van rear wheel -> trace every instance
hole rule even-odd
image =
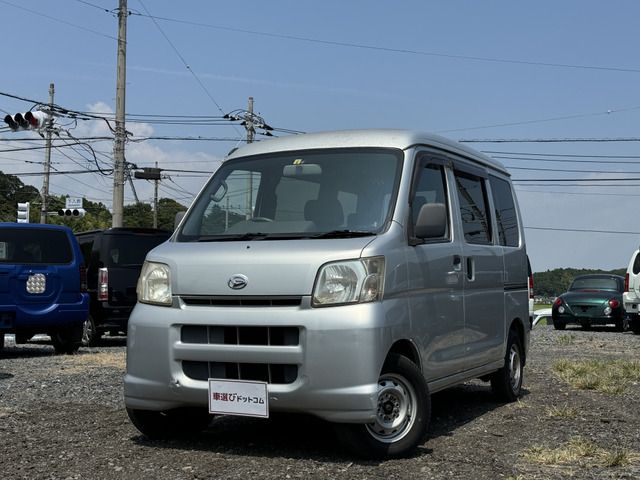
[[[509,402],[513,402],[520,396],[523,379],[524,362],[524,358],[519,337],[515,330],[511,330],[508,337],[507,349],[505,357],[504,366],[499,370],[491,375],[491,386],[493,391],[499,399]]]
[[[402,457],[412,452],[425,437],[430,419],[430,397],[427,384],[419,368],[404,356],[393,354],[386,361],[378,382],[376,419],[371,424],[337,424],[336,428],[340,439],[346,447],[359,456],[367,458],[379,458]]]
[[[127,408],[127,413],[132,423],[142,434],[150,439],[163,439],[182,438],[197,434],[207,428],[213,416],[205,409],[182,408],[165,411],[154,411],[133,409]]]

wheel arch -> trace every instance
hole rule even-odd
[[[528,330],[523,320],[519,318],[515,318],[511,323],[508,333],[514,331],[518,337],[523,357],[523,366],[526,365],[527,357],[527,340]]]
[[[422,365],[419,351],[414,342],[408,339],[401,339],[394,342],[394,343],[389,350],[385,359],[385,362],[393,354],[397,354],[405,357],[417,366],[420,371],[422,371]]]

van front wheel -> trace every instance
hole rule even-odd
[[[339,437],[346,447],[358,455],[367,458],[381,458],[402,457],[413,451],[426,435],[430,416],[430,397],[427,384],[419,368],[406,357],[394,354],[386,361],[378,382],[376,419],[371,424],[336,424]]]

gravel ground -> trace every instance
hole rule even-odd
[[[330,426],[313,418],[280,416],[266,420],[226,417],[215,418],[210,429],[192,440],[157,442],[146,441],[129,422],[123,407],[122,386],[125,358],[125,338],[107,338],[99,348],[82,348],[77,356],[57,356],[47,343],[14,346],[9,340],[0,356],[0,479],[191,479],[222,478],[247,480],[256,478],[435,479],[538,479],[577,478],[581,479],[640,478],[640,385],[633,383],[620,396],[573,388],[552,373],[551,365],[558,359],[640,359],[640,336],[606,330],[583,331],[578,329],[557,332],[543,325],[532,332],[531,354],[525,372],[525,393],[520,401],[512,404],[496,403],[486,383],[474,382],[434,395],[429,439],[410,458],[380,462],[362,461],[347,454],[339,447]],[[556,458],[542,462],[531,454],[537,452],[559,452],[568,445],[576,451],[578,441],[601,449],[577,458]],[[602,461],[604,451],[619,461]]]

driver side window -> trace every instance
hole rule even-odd
[[[410,201],[410,219],[409,217],[411,237],[414,237],[415,228],[421,209],[423,205],[440,203],[445,205],[448,214],[448,208],[446,178],[445,168],[442,164],[430,162],[425,158],[416,173],[414,192]],[[444,241],[450,238],[449,220],[447,217],[447,227],[443,237],[434,239],[436,241]]]

